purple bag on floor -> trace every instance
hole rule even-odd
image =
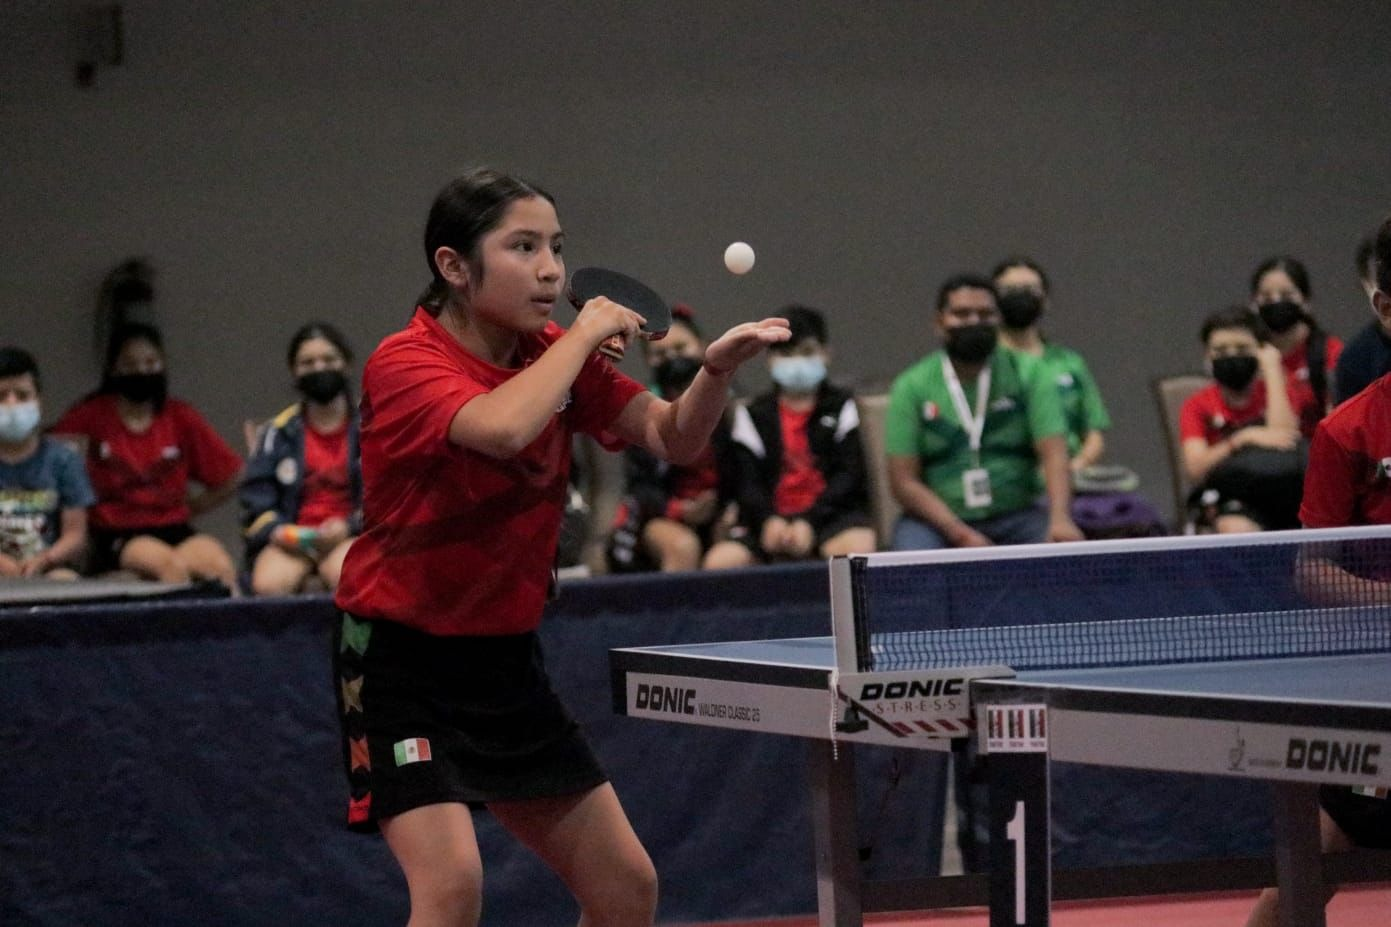
[[[1098,493],[1079,493],[1073,497],[1071,512],[1073,521],[1088,539],[1108,539],[1156,536],[1168,533],[1163,520],[1150,502],[1138,492],[1102,492]]]

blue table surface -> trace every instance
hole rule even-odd
[[[1289,702],[1383,706],[1391,706],[1391,653],[1349,655],[1165,665],[1030,671],[1017,675],[1016,680],[1036,685],[1181,695],[1268,699]],[[632,648],[643,653],[744,664],[790,666],[830,670],[834,665],[834,645],[831,637],[783,639]]]

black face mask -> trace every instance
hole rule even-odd
[[[1009,289],[1000,293],[997,303],[998,308],[1005,326],[1012,329],[1024,329],[1034,324],[1042,314],[1042,299],[1030,289]]]
[[[997,333],[995,324],[981,322],[947,329],[945,335],[945,351],[952,360],[970,364],[982,363],[991,353],[997,344]]]
[[[1251,355],[1229,355],[1216,358],[1212,361],[1212,370],[1214,379],[1223,386],[1237,392],[1244,391],[1250,384],[1258,371],[1258,359]]]
[[[302,375],[296,379],[296,387],[306,399],[324,405],[347,391],[347,377],[342,370],[324,369]]]
[[[1258,307],[1258,312],[1262,321],[1271,332],[1279,334],[1288,331],[1305,318],[1303,307],[1296,303],[1288,300],[1263,304]]]
[[[117,394],[134,403],[151,403],[158,405],[163,403],[167,395],[167,375],[162,372],[157,373],[129,374],[112,375],[109,380],[110,388]]]
[[[680,356],[673,356],[665,360],[654,369],[654,381],[664,396],[670,398],[674,393],[689,387],[702,365],[702,359]]]

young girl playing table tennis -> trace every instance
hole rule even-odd
[[[703,370],[678,402],[662,402],[594,352],[607,337],[637,335],[643,318],[604,297],[587,302],[567,332],[549,318],[565,284],[561,229],[551,195],[519,179],[481,168],[454,180],[436,197],[427,222],[424,247],[434,280],[406,329],[385,339],[365,366],[361,406],[364,530],[346,559],[336,599],[344,614],[338,657],[353,827],[379,827],[408,880],[412,926],[475,924],[480,916],[482,868],[468,805],[480,804],[556,871],[580,903],[582,925],[648,925],[657,904],[655,871],[588,745],[547,680],[536,632],[550,585],[573,432],[608,433],[672,460],[694,459],[724,410],[727,381],[738,366],[788,335],[783,319],[737,325],[706,349]]]

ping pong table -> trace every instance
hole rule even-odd
[[[915,671],[849,672],[837,653],[849,647],[838,624],[835,637],[691,644],[614,649],[610,656],[615,710],[632,717],[807,737],[820,923],[824,927],[860,926],[865,911],[961,906],[986,900],[982,879],[953,887],[944,879],[905,880],[881,885],[861,880],[855,847],[854,744],[869,743],[947,751],[973,738],[979,743],[991,784],[991,925],[1046,925],[1050,899],[1253,886],[1271,882],[1270,863],[1222,868],[1205,860],[1185,870],[1162,866],[1116,878],[1097,873],[1053,875],[1049,855],[1048,762],[1056,761],[1246,778],[1270,783],[1274,800],[1274,879],[1281,888],[1281,923],[1323,925],[1325,876],[1337,882],[1391,878],[1391,853],[1376,850],[1320,857],[1317,790],[1324,784],[1384,791],[1391,785],[1391,649],[1378,640],[1374,652],[1067,669],[1012,670],[1006,665],[960,666]],[[831,561],[835,606],[837,561]]]

